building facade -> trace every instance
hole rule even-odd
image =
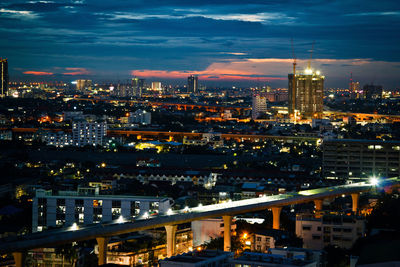
[[[214,250],[206,250],[202,251],[194,251],[164,259],[159,262],[159,267],[180,267],[178,266],[187,267],[208,267],[212,266],[225,267],[229,267],[229,261],[231,258],[233,253]]]
[[[133,95],[136,97],[142,97],[142,93],[143,93],[145,79],[141,79],[136,77],[134,79],[133,77],[131,83],[133,90]]]
[[[152,91],[155,91],[162,92],[162,86],[161,82],[152,82],[152,88],[151,86]]]
[[[376,85],[370,84],[372,85],[364,85],[363,88],[363,92],[364,98],[369,99],[378,99],[382,98],[383,87],[380,85]]]
[[[365,219],[360,217],[340,215],[325,215],[319,218],[317,218],[311,215],[300,214],[296,216],[296,234],[298,237],[303,239],[303,247],[307,249],[313,249],[320,250],[329,245],[335,245],[342,248],[349,249],[351,248],[357,239],[365,235]]]
[[[285,257],[284,255],[278,254],[257,253],[253,252],[244,252],[242,256],[230,260],[230,267],[294,267],[298,266],[307,267],[317,267],[318,265],[316,261],[305,259],[302,255],[298,255],[291,257]]]
[[[104,144],[104,140],[107,133],[107,122],[88,122],[84,120],[78,120],[73,122],[72,126],[72,130],[73,144],[80,147],[88,145],[93,146],[100,145],[100,146]]]
[[[138,123],[146,125],[151,124],[151,113],[144,110],[139,109],[134,112],[129,113],[128,122],[129,123]]]
[[[259,94],[255,94],[252,98],[252,118],[253,120],[258,118],[259,116],[267,111],[267,98],[263,95]]]
[[[196,76],[192,75],[188,77],[188,83],[187,92],[190,93],[197,93],[198,91],[198,76]]]
[[[322,118],[323,108],[324,84],[325,76],[320,75],[320,73],[307,69],[304,74],[296,74],[296,77],[292,74],[288,74],[289,82],[289,114],[293,117],[299,116],[303,118]],[[293,84],[293,79],[296,81]]]
[[[73,139],[71,133],[67,133],[62,131],[54,132],[49,132],[51,131],[44,133],[42,136],[42,141],[43,141],[48,145],[63,148],[61,147],[73,145]]]
[[[85,225],[94,223],[107,222],[120,219],[127,220],[132,220],[139,216],[151,216],[152,214],[165,213],[170,209],[170,199],[166,198],[152,197],[127,196],[109,195],[99,195],[97,190],[91,190],[69,191],[61,191],[56,194],[42,189],[36,191],[36,195],[33,199],[32,214],[32,232],[42,231],[50,227],[72,226],[75,222],[78,225]]]
[[[77,91],[81,91],[82,92],[87,91],[92,89],[92,82],[93,81],[89,80],[80,79],[76,81],[76,87]]]
[[[331,140],[323,140],[323,173],[325,178],[342,178],[346,179],[351,178],[390,177],[400,176],[400,141],[363,140],[349,139],[335,139]]]
[[[224,229],[224,223],[222,219],[209,218],[211,219],[197,220],[191,222],[191,228],[193,232],[193,247],[199,247],[206,242],[210,242],[211,238],[216,238],[223,237]],[[231,229],[231,234],[236,236],[236,224],[232,222]]]
[[[0,97],[4,97],[7,96],[8,92],[9,83],[8,66],[8,60],[6,59],[0,58],[0,80],[1,78],[0,85]]]

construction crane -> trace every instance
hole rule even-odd
[[[289,112],[291,112],[290,116],[294,116],[295,110],[295,105],[296,81],[296,69],[297,61],[294,50],[294,45],[293,38],[291,38],[292,57],[293,61],[293,72],[292,85],[291,92],[290,107]]]

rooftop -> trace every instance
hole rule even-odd
[[[300,259],[295,257],[291,259],[285,258],[284,257],[280,255],[276,255],[261,253],[248,252],[244,252],[244,254],[236,259],[231,261],[233,263],[245,262],[260,263],[258,264],[267,263],[280,264],[288,266],[288,265],[297,266],[305,266],[313,262]]]
[[[204,250],[200,251],[194,251],[182,254],[168,258],[163,259],[162,261],[178,262],[191,263],[195,263],[200,262],[207,261],[214,258],[227,258],[232,256],[232,254],[233,253],[216,250]]]

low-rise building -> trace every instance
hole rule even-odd
[[[365,218],[356,216],[338,215],[325,215],[318,218],[309,214],[300,214],[296,216],[296,234],[298,237],[303,239],[303,248],[320,250],[329,245],[335,245],[342,248],[350,249],[357,239],[365,235]]]
[[[160,260],[165,258],[167,256],[165,238],[165,230],[155,230],[153,231],[146,231],[142,233],[136,233],[132,236],[121,238],[114,238],[108,243],[107,260],[107,264],[113,264],[131,266],[145,265],[146,266],[152,266]],[[176,254],[185,253],[192,250],[192,232],[190,228],[176,230],[176,246],[175,250]],[[95,253],[98,254],[98,245],[95,248]]]
[[[128,118],[128,123],[132,124],[134,123],[138,123],[146,125],[151,124],[151,113],[144,110],[139,109],[134,112],[130,112]]]
[[[72,129],[73,145],[82,147],[87,145],[92,146],[100,145],[100,146],[104,144],[105,137],[107,133],[107,123],[103,121],[95,122],[88,122],[84,120],[78,120],[73,122]]]
[[[218,238],[223,237],[224,231],[224,223],[222,219],[214,218],[209,218],[211,219],[197,220],[191,222],[191,228],[193,232],[193,246],[198,247],[214,238]],[[236,236],[236,224],[233,222],[231,226],[231,234]]]
[[[165,213],[170,209],[170,198],[135,196],[109,195],[102,195],[98,194],[98,189],[89,187],[79,191],[60,191],[57,193],[40,189],[36,191],[36,195],[33,199],[32,212],[32,232],[42,231],[50,227],[70,226],[74,224],[81,225],[103,222],[107,222],[120,219],[123,220],[132,220],[139,216],[151,216],[152,214]]]
[[[273,229],[267,229],[263,231],[259,231],[252,233],[250,237],[251,241],[251,251],[255,251],[265,253],[269,251],[269,249],[274,248],[278,245],[277,242],[281,241],[281,240],[289,238],[289,234],[286,231]]]
[[[61,147],[73,145],[73,139],[71,133],[63,132],[64,131],[52,132],[48,131],[43,134],[42,135],[42,140],[48,145],[57,147]]]
[[[160,267],[176,267],[180,266],[185,267],[206,267],[213,266],[226,267],[230,266],[229,261],[233,253],[214,250],[205,250],[203,251],[195,251],[186,253],[168,258],[164,259],[159,262]]]
[[[248,252],[244,252],[242,256],[230,260],[230,267],[262,267],[260,266],[267,267],[293,267],[297,266],[308,267],[318,267],[317,262],[312,260],[307,260],[301,255],[293,255],[293,257],[289,258],[282,255],[276,254],[278,255],[272,254],[260,253]]]

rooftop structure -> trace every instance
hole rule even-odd
[[[195,251],[186,253],[161,260],[159,263],[161,267],[175,267],[179,266],[190,267],[204,267],[213,266],[226,267],[230,266],[229,264],[229,260],[232,256],[232,252],[227,252],[211,250],[205,250],[203,251]]]

